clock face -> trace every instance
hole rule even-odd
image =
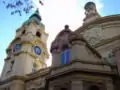
[[[40,55],[41,54],[41,50],[39,46],[35,46],[34,49],[35,54]]]
[[[13,49],[13,53],[14,52],[20,51],[21,47],[21,45],[20,44],[16,44]]]

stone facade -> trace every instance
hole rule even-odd
[[[52,56],[52,64],[50,68],[46,67],[45,60],[48,56],[46,45],[46,42],[48,34],[45,31],[45,27],[41,22],[41,18],[37,12],[31,16],[29,20],[25,22],[21,28],[16,31],[16,36],[14,40],[10,44],[7,50],[7,59],[6,57],[3,70],[0,81],[0,90],[120,90],[120,76],[119,78],[120,71],[120,61],[119,63],[120,55],[120,43],[119,39],[120,35],[120,20],[119,22],[120,16],[118,15],[100,17],[93,2],[88,2],[85,6],[85,12],[86,16],[84,22],[82,26],[76,30],[74,32],[70,30],[67,24],[64,29],[60,32],[52,42],[50,51]],[[36,70],[32,73],[33,61],[37,64]],[[13,53],[10,52],[12,48],[17,44],[15,43],[22,45],[21,49],[18,44]],[[35,50],[31,50],[35,46],[37,46]]]

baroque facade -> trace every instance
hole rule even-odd
[[[39,16],[39,12],[37,10],[22,26],[22,27],[17,30],[15,38],[10,44],[6,51],[7,53],[7,58],[5,59],[5,63],[3,69],[0,80],[0,90],[119,90],[120,88],[119,83],[120,85],[120,60],[119,62],[120,56],[120,19],[120,15],[116,15],[101,17],[96,9],[96,5],[92,2],[86,3],[84,8],[85,10],[85,17],[83,21],[83,25],[75,31],[70,30],[69,26],[65,24],[65,28],[59,32],[54,40],[51,45],[50,51],[52,56],[52,65],[48,68],[46,64],[46,59],[49,57],[47,49],[47,43],[46,43],[48,35],[45,31],[45,27],[41,20],[41,16]]]

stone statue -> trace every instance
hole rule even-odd
[[[90,16],[96,14],[97,14],[96,6],[93,2],[89,2],[85,5],[84,9],[85,7],[85,14],[86,16]]]
[[[85,10],[85,14],[84,23],[86,23],[87,21],[87,23],[94,20],[99,17],[100,17],[100,16],[97,11],[95,3],[91,2],[87,2],[89,3],[86,3],[84,8]]]

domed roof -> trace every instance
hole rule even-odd
[[[63,51],[64,47],[68,47],[69,42],[68,39],[68,35],[73,31],[70,30],[68,25],[65,25],[65,28],[61,31],[60,31],[53,42],[52,41],[50,52],[59,52]]]
[[[56,37],[57,38],[61,36],[65,33],[67,34],[72,32],[70,31],[72,30],[70,30],[68,25],[65,25],[65,27],[61,32],[60,31]]]
[[[96,6],[94,2],[87,2],[84,7],[84,9],[88,9],[89,7],[93,5],[93,6],[97,7]]]
[[[35,13],[32,14],[29,18],[29,20],[25,21],[24,24],[28,24],[32,22],[33,21],[37,22],[36,23],[36,24],[40,24],[42,19],[40,15],[39,14],[38,8],[35,12]]]
[[[42,19],[40,15],[39,14],[39,10],[37,9],[34,14],[31,15],[29,19],[33,19],[31,18],[35,17],[41,21]]]

